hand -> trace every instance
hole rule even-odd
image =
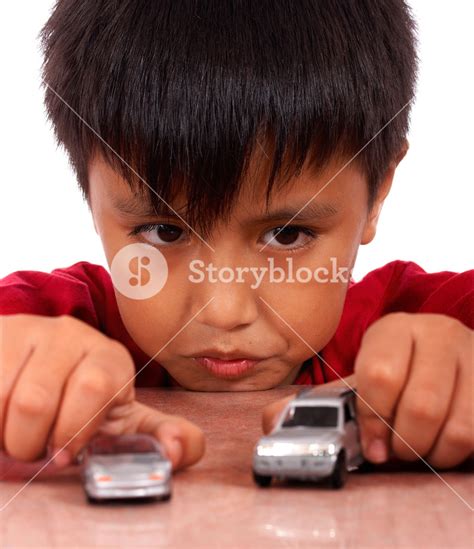
[[[448,468],[463,462],[474,451],[474,424],[473,401],[474,373],[473,354],[474,333],[462,323],[445,315],[392,313],[372,324],[364,335],[355,364],[356,385],[361,398],[357,399],[358,420],[361,430],[361,441],[365,456],[373,462],[382,462],[386,460],[391,450],[396,457],[410,461],[418,459],[417,454],[435,468]],[[393,433],[378,416],[384,418],[393,428]]]
[[[370,326],[363,338],[355,363],[354,375],[326,384],[326,386],[347,384],[357,388],[356,408],[364,457],[373,462],[381,463],[392,457],[410,461],[417,460],[419,455],[435,468],[449,468],[461,463],[474,452],[474,422],[473,403],[474,367],[472,354],[474,339],[473,331],[458,321],[444,315],[424,314],[392,313],[380,319]],[[271,404],[263,411],[263,432],[270,431],[279,413],[294,395]]]
[[[65,445],[65,450],[56,459],[63,466],[71,463],[93,435],[99,432],[112,434],[147,433],[156,437],[163,445],[175,469],[191,465],[204,454],[204,440],[202,432],[194,425],[181,417],[165,414],[135,401],[133,360],[125,347],[81,321],[69,316],[50,317],[24,314],[0,316],[0,367],[2,374],[0,382],[0,447],[11,459],[29,461],[41,458],[49,446],[53,448],[53,455]]]

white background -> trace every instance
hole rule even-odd
[[[419,29],[421,65],[417,98],[413,108],[409,152],[400,166],[390,195],[386,202],[376,239],[371,245],[361,247],[354,275],[357,280],[369,271],[394,259],[414,260],[428,271],[448,270],[459,271],[473,267],[472,233],[473,181],[471,162],[473,144],[473,100],[472,57],[474,50],[472,24],[474,17],[473,3],[468,0],[445,1],[411,0]],[[105,258],[88,209],[82,199],[65,153],[57,148],[44,114],[39,74],[41,59],[36,37],[53,4],[52,0],[30,0],[26,2],[4,2],[0,11],[0,56],[2,71],[2,86],[0,90],[1,147],[0,228],[0,277],[20,269],[48,271],[84,260],[105,265]]]

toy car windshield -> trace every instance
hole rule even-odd
[[[88,447],[88,453],[91,455],[105,455],[128,454],[148,454],[150,453],[162,455],[159,444],[151,437],[140,434],[141,435],[125,435],[114,437],[103,435],[96,436],[90,443]]]
[[[281,426],[282,428],[301,427],[337,428],[338,420],[338,408],[334,406],[291,406]]]

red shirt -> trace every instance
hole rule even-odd
[[[414,262],[394,261],[369,273],[359,282],[351,282],[338,328],[332,339],[320,353],[324,362],[316,356],[305,363],[296,378],[295,384],[318,384],[351,374],[362,336],[369,325],[387,313],[398,311],[444,314],[458,319],[469,327],[474,328],[474,269],[460,274],[451,272],[427,273]],[[108,336],[122,342],[132,355],[137,371],[151,359],[132,340],[121,319],[117,305],[110,275],[104,267],[83,261],[66,268],[55,269],[50,273],[34,271],[17,271],[0,280],[0,315],[23,313],[51,316],[66,314],[82,320]],[[176,383],[158,362],[153,361],[136,377],[136,386],[146,387],[170,385]]]

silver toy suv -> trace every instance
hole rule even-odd
[[[255,482],[262,487],[269,486],[273,477],[309,480],[328,478],[333,488],[341,488],[346,482],[348,470],[356,469],[364,461],[361,451],[358,428],[355,418],[355,392],[346,386],[326,388],[320,386],[304,390],[286,406],[272,432],[268,435],[261,438],[255,448],[253,462],[253,474]]]

